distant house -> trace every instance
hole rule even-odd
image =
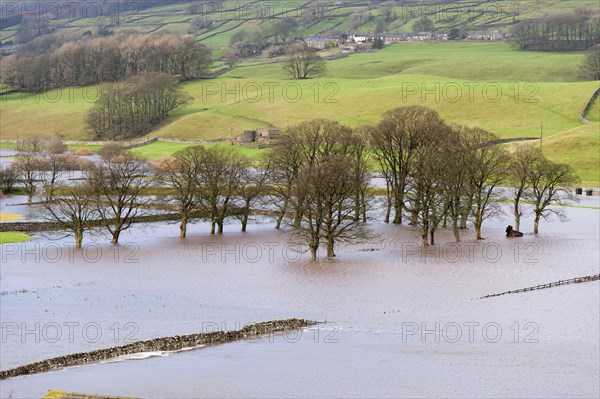
[[[377,37],[383,40],[385,44],[390,44],[407,41],[415,42],[416,41],[448,41],[448,33],[417,32],[407,33],[390,33],[366,34],[355,32],[347,32],[348,43],[364,43],[373,42]],[[350,49],[345,46],[339,48],[344,52],[350,52]]]
[[[507,33],[501,30],[495,30],[490,32],[476,33],[469,33],[466,37],[467,40],[480,40],[495,41],[502,40],[506,39],[507,35]]]
[[[261,143],[267,143],[267,144],[271,142],[271,140],[278,138],[280,134],[280,131],[275,129],[258,128],[254,131],[256,132],[255,139],[255,141]]]
[[[382,38],[384,39],[384,43],[387,44],[391,44],[400,42],[406,40],[405,35],[401,34],[384,34]]]
[[[280,131],[275,129],[259,128],[253,130],[247,130],[237,135],[232,138],[232,144],[247,145],[245,144],[257,143],[265,145],[269,145],[273,139],[279,138]]]
[[[332,46],[337,46],[339,42],[339,37],[333,36],[327,36],[314,35],[306,37],[305,41],[306,44],[311,47],[321,49]]]
[[[357,43],[364,43],[368,41],[372,41],[373,36],[372,35],[364,34],[356,34],[352,36],[352,39]]]
[[[18,49],[20,46],[21,45],[9,44],[4,44],[0,45],[0,52],[2,55],[6,55],[11,53]]]
[[[235,136],[234,137],[232,141],[235,143],[251,143],[256,141],[256,131],[247,130]]]
[[[407,39],[409,41],[427,41],[432,40],[432,33],[430,32],[418,32],[416,33],[412,33],[408,34]]]

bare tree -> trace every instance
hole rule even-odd
[[[144,190],[152,184],[152,171],[147,162],[143,159],[129,152],[125,152],[108,160],[104,160],[100,163],[91,167],[86,173],[86,178],[91,185],[95,194],[95,201],[98,214],[104,225],[112,236],[112,243],[117,244],[122,231],[127,230],[137,215],[141,206],[148,202],[144,195]]]
[[[240,57],[233,51],[228,51],[222,58],[228,67],[231,69],[235,66],[240,62]]]
[[[350,155],[351,146],[346,141],[352,135],[352,130],[348,127],[336,121],[320,119],[313,120],[302,122],[297,125],[288,128],[284,135],[287,136],[291,146],[296,147],[300,158],[301,166],[310,169],[320,159],[338,154]],[[304,192],[301,190],[296,192],[296,199],[295,214],[293,224],[297,228],[301,220],[303,209],[302,203]]]
[[[367,212],[369,199],[367,197],[367,191],[370,179],[370,170],[369,172],[371,150],[370,152],[370,133],[374,127],[371,126],[361,126],[353,129],[352,134],[347,136],[345,143],[348,147],[352,161],[352,171],[356,183],[355,187],[356,189],[354,203],[354,220],[358,221],[362,219],[362,223],[367,221]]]
[[[9,194],[13,192],[18,181],[19,177],[19,171],[15,165],[0,165],[0,188],[3,194]]]
[[[472,215],[477,239],[482,239],[481,228],[484,221],[488,218],[493,216],[498,212],[498,208],[496,200],[497,188],[503,181],[506,175],[506,166],[507,156],[506,152],[501,146],[491,144],[498,138],[495,135],[479,128],[470,128],[463,131],[463,138],[467,146],[467,157],[469,176],[469,183],[474,193],[473,200]]]
[[[215,147],[205,150],[200,161],[198,180],[200,196],[200,207],[209,215],[211,223],[211,228],[210,233],[215,235],[215,228],[217,228],[217,233],[222,234],[225,220],[230,214],[233,199],[239,189],[241,177],[244,165],[238,153],[231,149]]]
[[[347,19],[347,23],[351,30],[356,30],[363,25],[372,19],[372,15],[370,13],[368,8],[362,8],[357,11],[351,14]]]
[[[46,140],[45,147],[46,151],[51,154],[60,154],[64,153],[67,149],[67,147],[63,140],[62,136],[55,134]]]
[[[53,198],[57,184],[64,176],[68,172],[82,169],[82,161],[72,155],[68,155],[52,153],[46,153],[43,159],[41,159],[41,169],[43,170],[44,186],[46,201],[51,201]]]
[[[312,49],[305,45],[300,43],[296,43],[289,46],[287,52],[287,58],[283,64],[283,68],[291,79],[306,79],[310,77],[318,77],[324,75],[326,72],[326,65],[324,60],[318,55],[316,50]]]
[[[600,79],[600,44],[597,44],[590,49],[585,59],[581,65],[579,70],[579,74],[582,79],[595,81]]]
[[[207,16],[199,16],[201,17],[196,17],[191,19],[190,22],[190,33],[198,32],[202,30],[210,28],[213,23],[213,21]]]
[[[285,43],[288,37],[296,30],[297,26],[296,22],[291,19],[280,19],[275,22],[271,25],[271,31],[275,38],[276,42],[280,40]]]
[[[468,152],[461,136],[463,127],[458,126],[454,126],[445,139],[443,144],[444,152],[442,157],[445,163],[444,167],[440,171],[440,178],[439,183],[445,194],[445,198],[446,216],[450,217],[454,236],[456,242],[460,242],[459,221],[462,213],[470,211],[469,194],[473,191],[469,189],[468,180],[469,174],[468,157],[467,159]]]
[[[331,258],[335,256],[335,244],[341,242],[352,243],[361,242],[369,237],[364,228],[353,218],[354,208],[354,200],[356,192],[356,184],[351,165],[353,161],[350,156],[342,154],[335,154],[331,156],[321,157],[310,167],[304,166],[300,174],[296,190],[302,193],[302,203],[295,202],[295,206],[302,207],[302,221],[294,233],[296,238],[308,243],[312,261],[317,260],[319,246],[324,243],[327,248],[327,257]],[[298,194],[294,198],[299,198]]]
[[[252,206],[259,202],[267,193],[268,186],[267,185],[271,174],[272,164],[270,158],[266,157],[258,164],[254,164],[244,157],[240,157],[240,161],[242,169],[238,189],[242,204],[238,216],[241,220],[241,231],[244,232],[247,230],[247,226],[252,208]]]
[[[395,20],[396,18],[395,8],[396,6],[396,2],[392,0],[393,1],[387,1],[381,4],[382,15],[384,16],[386,22],[391,22]]]
[[[381,121],[372,132],[372,143],[375,159],[385,177],[389,188],[392,201],[388,201],[388,209],[386,213],[386,223],[388,220],[392,205],[395,211],[393,223],[401,225],[406,192],[417,149],[425,143],[424,139],[429,131],[446,130],[445,124],[436,112],[423,106],[408,106],[394,109],[384,113]]]
[[[104,160],[109,160],[114,157],[122,154],[126,151],[124,147],[120,144],[115,142],[116,143],[109,143],[102,146],[96,153],[98,155]]]
[[[521,200],[527,197],[531,182],[531,168],[534,162],[538,162],[543,158],[543,154],[539,148],[529,145],[520,145],[510,157],[508,166],[509,180],[511,184],[512,190],[513,212],[515,220],[514,230],[520,231],[520,222],[523,211],[521,205]]]
[[[82,186],[69,186],[61,187],[61,193],[50,201],[44,203],[44,212],[47,219],[58,222],[64,230],[69,231],[75,238],[75,244],[76,248],[81,248],[83,239],[84,231],[89,227],[89,223],[94,220],[98,215],[97,207],[94,200],[95,196],[94,189],[91,185],[86,184]]]
[[[566,188],[577,183],[579,179],[571,166],[564,164],[558,164],[541,157],[537,157],[530,167],[529,180],[531,187],[532,193],[531,197],[534,203],[534,234],[538,234],[539,221],[542,219],[547,220],[552,215],[556,215],[560,220],[564,219],[563,209],[559,208],[550,208],[551,205],[560,205],[565,203],[565,200],[570,198],[570,191]]]
[[[406,206],[416,217],[416,221],[422,228],[422,245],[435,245],[435,232],[447,212],[448,206],[447,184],[444,180],[448,164],[453,161],[449,156],[450,141],[456,133],[447,126],[438,126],[433,129],[428,129],[424,124],[421,137],[423,143],[415,149],[415,155],[409,177],[411,190],[408,196],[409,200]]]
[[[281,135],[270,155],[272,166],[272,170],[269,183],[271,188],[273,203],[278,209],[278,214],[275,227],[278,230],[290,207],[290,202],[293,188],[297,181],[300,168],[303,162],[303,157],[300,145],[297,144],[292,135],[289,131]]]
[[[42,137],[38,135],[34,135],[17,141],[17,151],[22,152],[36,153],[42,151],[44,146],[44,141]]]
[[[20,153],[15,162],[15,167],[19,175],[19,179],[23,184],[25,192],[28,198],[28,203],[32,203],[37,187],[43,176],[43,159],[41,158],[39,153],[31,151]]]
[[[201,146],[192,146],[184,149],[175,153],[173,157],[161,163],[158,169],[160,179],[168,184],[172,190],[171,197],[178,203],[178,211],[181,215],[180,230],[180,237],[185,239],[187,232],[187,225],[194,210],[196,210],[200,203],[199,182],[199,175],[202,165],[202,161],[205,157],[205,149]]]

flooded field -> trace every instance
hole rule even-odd
[[[251,322],[297,317],[328,322],[300,332],[176,353],[148,353],[108,362],[1,381],[1,398],[39,398],[49,389],[153,398],[244,397],[598,397],[600,393],[599,283],[593,282],[485,299],[480,296],[599,272],[600,197],[588,197],[567,210],[568,223],[542,222],[538,238],[528,233],[521,239],[506,239],[503,232],[511,217],[484,223],[484,240],[476,242],[470,229],[460,245],[452,244],[451,232],[439,231],[437,247],[422,250],[416,228],[372,222],[371,227],[379,236],[370,243],[340,248],[336,261],[310,263],[308,253],[299,253],[289,243],[287,233],[275,231],[272,224],[251,225],[248,233],[240,233],[238,224],[226,225],[224,236],[209,236],[207,223],[192,224],[185,242],[179,239],[177,224],[136,225],[124,234],[118,247],[111,246],[106,236],[86,237],[82,252],[72,250],[72,238],[36,234],[33,242],[2,245],[2,267],[0,276],[2,337],[0,361],[2,370],[52,357],[156,337],[222,329],[232,330]],[[524,218],[522,231],[531,232],[532,219]]]

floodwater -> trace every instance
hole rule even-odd
[[[600,397],[599,282],[593,282],[478,300],[480,296],[599,272],[600,197],[584,197],[577,208],[565,208],[569,222],[542,222],[539,237],[532,236],[532,218],[523,220],[523,239],[506,239],[503,233],[510,216],[484,223],[484,241],[475,242],[472,230],[465,233],[463,244],[452,244],[451,232],[439,231],[437,247],[421,251],[418,231],[412,227],[370,223],[378,237],[370,243],[338,248],[337,260],[314,264],[288,244],[288,234],[275,231],[271,224],[251,225],[248,233],[241,233],[236,222],[225,227],[225,235],[209,237],[207,223],[190,225],[188,239],[180,241],[176,224],[136,225],[122,236],[122,245],[113,248],[105,236],[86,237],[84,251],[72,252],[72,238],[36,235],[35,242],[3,245],[0,287],[2,334],[0,365],[2,370],[51,357],[121,344],[134,340],[220,329],[236,329],[247,323],[296,317],[328,322],[297,333],[196,349],[178,353],[148,353],[125,359],[1,381],[1,397],[25,398],[40,397],[49,389],[151,398],[251,397]]]

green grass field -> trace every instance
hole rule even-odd
[[[576,81],[578,66],[584,57],[583,53],[558,53],[520,52],[507,43],[457,43],[398,43],[378,52],[357,54],[327,62],[329,72],[324,77],[299,81],[288,80],[279,64],[243,64],[218,78],[185,83],[181,86],[196,99],[192,104],[173,113],[172,117],[151,133],[151,137],[194,139],[228,138],[246,129],[271,126],[282,129],[301,121],[316,118],[336,119],[351,126],[377,123],[382,113],[396,107],[417,104],[428,106],[438,111],[449,122],[485,128],[503,138],[539,137],[542,122],[544,136],[559,150],[561,139],[574,141],[573,135],[563,134],[583,126],[577,117],[599,83]],[[94,87],[57,90],[40,96],[15,93],[0,99],[1,139],[13,139],[34,134],[63,134],[67,139],[82,140],[91,138],[91,133],[86,129],[85,116],[93,101]],[[135,150],[151,159],[161,159],[186,145],[175,143],[157,143]],[[583,166],[579,168],[589,180],[596,181],[592,168]],[[598,100],[588,115],[591,121],[599,120]],[[575,166],[579,152],[573,152],[567,161]]]
[[[0,232],[0,244],[16,243],[29,241],[33,238],[32,237],[25,233],[17,232]]]
[[[574,82],[578,66],[584,55],[580,53],[547,53],[519,52],[506,43],[400,43],[378,52],[358,54],[328,62],[329,73],[325,77],[300,81],[288,81],[279,64],[241,66],[216,79],[196,81],[181,86],[196,98],[194,103],[177,111],[150,136],[211,139],[229,137],[243,130],[271,124],[280,128],[311,118],[333,118],[353,126],[376,122],[382,113],[392,108],[410,104],[423,104],[438,110],[448,121],[486,128],[502,137],[537,136],[541,122],[545,125],[544,134],[548,136],[580,126],[576,117],[597,85],[592,82]],[[11,139],[39,133],[49,134],[59,133],[70,139],[90,139],[92,133],[86,130],[85,115],[94,100],[95,87],[54,90],[41,96],[17,93],[2,98],[0,119],[3,139]]]
[[[194,16],[187,11],[192,2],[179,3],[139,10],[129,8],[121,14],[117,24],[113,17],[105,16],[98,20],[84,19],[77,19],[66,21],[51,21],[58,32],[80,34],[88,30],[95,31],[100,24],[114,31],[163,32],[193,33],[200,42],[210,46],[224,46],[229,44],[230,36],[241,30],[260,29],[268,32],[272,22],[285,17],[301,22],[303,17],[317,2],[305,0],[298,1],[286,0],[268,2],[268,8],[260,9],[256,2],[249,0],[240,0],[235,2],[224,2],[222,8],[215,12],[214,2],[205,3],[202,11],[209,13],[203,17],[213,22],[209,28],[196,32],[190,32],[190,21]],[[521,0],[517,2],[504,1],[462,0],[446,0],[442,2],[433,0],[425,0],[420,2],[399,3],[395,9],[396,19],[386,25],[386,32],[410,32],[414,30],[413,25],[422,16],[426,16],[433,21],[435,29],[446,32],[455,27],[473,32],[497,29],[508,29],[519,20],[539,17],[544,14],[568,13],[578,9],[598,8],[597,0],[544,0],[543,4],[538,0]],[[331,2],[320,2],[321,7],[326,6],[323,18],[308,25],[299,26],[294,35],[298,37],[314,34],[323,34],[333,30],[343,32],[350,29],[350,20],[353,13],[369,14],[372,18],[356,28],[359,32],[374,32],[378,22],[383,21],[383,13],[378,3],[366,3],[342,2],[335,5]],[[12,26],[0,31],[0,41],[13,40],[17,26]]]
[[[592,123],[556,135],[543,140],[542,147],[544,153],[550,160],[571,165],[580,177],[584,186],[591,187],[600,187],[600,123]]]
[[[133,149],[131,151],[146,158],[151,161],[159,161],[168,158],[178,151],[197,144],[184,143],[162,142],[155,142],[144,146]],[[265,153],[265,150],[260,150],[253,148],[238,146],[237,145],[233,146],[229,143],[213,143],[209,144],[201,144],[207,148],[233,148],[235,151],[252,159],[257,159],[260,155]]]

